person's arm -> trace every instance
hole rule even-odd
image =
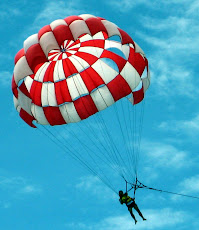
[[[123,206],[123,202],[122,199],[119,199],[119,201]]]

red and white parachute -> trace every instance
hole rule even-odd
[[[102,18],[91,15],[86,14],[78,16],[72,16],[54,21],[49,25],[43,27],[38,33],[31,36],[24,41],[24,48],[19,51],[15,57],[15,65],[12,83],[12,88],[14,96],[14,104],[21,118],[32,127],[36,128],[36,124],[55,126],[71,123],[76,123],[89,117],[113,105],[117,104],[116,102],[123,98],[135,105],[142,101],[150,83],[150,78],[148,66],[148,62],[143,51],[132,39],[129,35],[113,23]],[[146,77],[141,77],[145,69],[147,73]],[[111,132],[108,127],[102,129]],[[114,161],[114,165],[119,164]],[[88,129],[84,132],[88,133]],[[123,115],[122,120],[125,119]]]

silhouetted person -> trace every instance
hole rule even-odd
[[[135,202],[135,198],[130,198],[132,197],[128,196],[128,193],[123,193],[123,191],[119,191],[119,195],[120,199],[119,200],[121,204],[124,204],[125,203],[128,209],[128,210],[130,213],[135,222],[136,225],[137,221],[133,213],[133,207],[136,210],[143,220],[143,221],[146,220],[143,216],[136,203]]]

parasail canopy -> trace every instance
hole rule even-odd
[[[37,127],[32,123],[35,119],[37,123],[45,125],[59,125],[74,122],[78,122],[110,106],[120,99],[131,94],[131,103],[136,104],[143,100],[145,92],[149,85],[149,75],[145,78],[140,78],[143,72],[148,63],[144,53],[138,45],[133,41],[129,35],[114,24],[104,19],[90,15],[82,15],[78,16],[72,16],[54,21],[49,25],[43,27],[38,33],[31,36],[24,42],[24,48],[19,51],[16,55],[14,73],[12,83],[12,88],[14,96],[14,104],[22,119],[32,127]],[[119,41],[115,41],[116,36]],[[139,90],[135,90],[139,85]]]
[[[107,177],[107,172],[102,166],[106,165],[116,171],[126,180],[128,176],[136,174],[140,142],[141,124],[136,118],[135,114],[131,116],[133,106],[128,105],[136,105],[142,101],[150,83],[150,77],[147,58],[142,50],[132,39],[128,34],[113,23],[105,19],[87,14],[76,16],[72,16],[54,21],[49,25],[45,26],[37,33],[27,38],[24,42],[24,47],[15,55],[15,66],[12,81],[12,89],[14,97],[14,104],[21,118],[32,127],[61,127],[67,123],[67,131],[73,138],[67,139],[65,134],[59,137],[63,130],[59,128],[55,136],[49,129],[47,133],[53,141],[58,143],[66,152],[71,154],[74,158],[82,163],[110,187],[110,181]],[[80,124],[81,122],[82,126],[69,127],[69,123]],[[89,117],[93,119],[85,123],[79,121],[89,120]],[[117,101],[122,103],[117,108]],[[134,174],[131,172],[134,165]],[[115,128],[117,122],[119,129]],[[141,122],[142,116],[138,115]],[[106,114],[101,111],[108,111]],[[98,118],[94,118],[96,113]],[[81,146],[80,150],[76,146]],[[146,72],[146,76],[142,75]]]

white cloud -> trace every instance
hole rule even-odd
[[[143,212],[147,218],[147,222],[143,222],[136,228],[139,229],[158,229],[176,227],[177,229],[177,226],[181,226],[186,223],[187,220],[191,218],[188,213],[187,213],[183,211],[177,211],[173,210],[170,208],[166,208],[164,209],[156,210],[150,209],[152,210],[143,210]]]
[[[14,17],[21,15],[22,13],[20,10],[15,8],[9,7],[6,5],[6,7],[1,7],[0,14],[0,18],[5,20],[5,19],[9,20]]]
[[[14,194],[37,194],[42,192],[42,189],[35,185],[32,185],[27,182],[23,177],[0,177],[0,189],[6,191],[10,192],[10,191]]]
[[[179,132],[187,135],[194,136],[199,136],[196,134],[199,134],[199,115],[196,115],[196,116],[189,120],[174,120],[167,122],[162,122],[159,126],[159,128],[166,131],[170,131]]]
[[[194,0],[190,0],[191,5],[190,3],[189,9],[187,13],[190,15],[194,15],[198,17],[199,16],[198,12],[199,8],[199,4],[198,0],[192,1]]]
[[[25,184],[25,182],[24,178],[20,177],[14,177],[8,178],[10,177],[5,177],[1,176],[0,179],[0,188],[3,189],[10,189],[15,188],[17,187]]]
[[[194,175],[196,176],[193,176],[189,178],[185,178],[179,185],[182,189],[181,191],[184,193],[185,192],[187,193],[188,191],[189,194],[194,193],[198,193],[199,191],[199,175]]]
[[[9,86],[10,88],[11,84],[12,74],[10,72],[6,71],[1,71],[0,74],[0,84],[3,86]]]
[[[197,63],[194,56],[199,54],[198,38],[199,34],[198,19],[193,16],[192,11],[197,12],[198,6],[199,6],[198,1],[176,0],[171,2],[167,1],[161,2],[156,0],[152,3],[148,1],[144,0],[134,3],[128,0],[124,1],[111,1],[112,6],[123,12],[129,12],[133,8],[142,4],[150,9],[151,14],[141,15],[141,18],[136,15],[135,22],[140,19],[140,28],[135,30],[134,25],[133,26],[132,34],[134,33],[139,38],[150,45],[151,47],[147,56],[149,60],[149,65],[153,73],[152,78],[153,95],[156,94],[169,98],[169,97],[178,95],[196,98],[199,93],[195,71],[194,65],[196,69]],[[162,13],[165,17],[156,16],[157,12]]]
[[[79,0],[67,2],[58,0],[58,1],[47,2],[46,7],[39,13],[35,19],[34,24],[37,28],[38,29],[42,26],[50,24],[53,21],[58,19],[62,19],[68,16],[75,15],[77,15],[85,13],[84,8]]]
[[[157,0],[153,0],[153,2],[152,2],[145,0],[134,1],[128,0],[123,0],[119,1],[115,0],[110,0],[112,1],[108,1],[109,6],[110,5],[114,8],[123,13],[127,13],[129,12],[136,7],[142,5],[142,7],[147,7],[147,9],[154,10],[154,12],[159,11],[164,12],[166,11],[167,15],[169,11],[173,11],[176,14],[182,12],[180,13],[185,13],[186,10],[191,12],[195,12],[196,13],[198,6],[198,1],[196,0],[195,1],[191,0],[179,0],[167,1],[161,2]],[[176,11],[176,8],[178,8],[178,11]],[[141,11],[142,10],[138,11],[141,12]]]
[[[141,20],[145,22],[140,24],[145,28],[139,30],[139,32],[136,31],[136,35],[151,46],[148,57],[150,66],[152,70],[154,78],[152,76],[152,85],[154,86],[153,91],[165,97],[180,95],[196,98],[196,94],[199,94],[199,90],[198,89],[195,69],[197,65],[194,55],[198,55],[199,53],[198,39],[199,33],[198,20],[191,16],[193,15],[187,16],[188,9],[190,8],[186,7],[183,14],[178,12],[173,15],[171,11],[166,18],[163,18],[151,16],[143,16]]]
[[[97,177],[93,176],[84,176],[86,177],[82,177],[79,179],[79,183],[77,185],[76,183],[76,188],[80,188],[86,190],[92,190],[90,189],[96,186],[99,186],[99,179]]]
[[[31,26],[29,23],[26,28],[23,34],[20,35],[20,40],[26,38],[27,38],[33,34],[36,34],[43,26],[48,25],[55,20],[59,19],[63,19],[69,16],[74,15],[86,14],[88,11],[88,6],[90,6],[90,4],[86,2],[82,2],[81,0],[68,1],[59,0],[55,1],[44,1],[42,5],[41,3],[40,11],[36,12],[34,15],[34,20]],[[97,12],[97,10],[92,11],[88,12],[95,15]],[[14,47],[16,44],[13,43]]]
[[[147,16],[142,19],[146,22],[143,25],[146,29],[151,30],[152,34],[157,34],[153,36],[148,36],[148,35],[137,32],[138,35],[147,42],[158,48],[158,50],[162,50],[162,54],[168,55],[168,54],[172,56],[175,51],[175,56],[179,57],[179,55],[183,54],[187,54],[187,52],[192,53],[198,53],[198,42],[197,38],[198,38],[199,29],[197,25],[197,21],[191,18],[182,17],[176,16],[169,16],[165,19],[156,18],[149,16]]]
[[[187,213],[183,211],[174,210],[170,208],[166,208],[164,209],[155,210],[153,209],[147,209],[142,211],[147,219],[147,221],[143,221],[139,218],[137,218],[138,222],[136,226],[134,224],[134,220],[129,216],[131,215],[127,214],[122,216],[111,216],[104,219],[97,223],[90,224],[88,223],[72,223],[68,225],[75,227],[78,229],[87,230],[97,229],[98,230],[130,230],[134,229],[141,230],[147,230],[145,229],[152,230],[167,229],[175,228],[173,229],[179,229],[180,226],[186,226],[187,221],[189,221],[187,226],[190,226],[189,222],[192,221],[192,217]]]
[[[146,3],[147,5],[147,1],[145,0],[140,0],[137,2],[136,2],[129,0],[120,0],[122,1],[115,0],[111,0],[107,2],[107,3],[118,10],[123,13],[127,12],[131,10],[137,6],[141,4]]]
[[[187,198],[186,195],[188,196],[197,197],[199,200],[199,194],[198,196],[199,190],[199,175],[193,175],[195,176],[188,177],[183,180],[179,183],[177,187],[178,189],[179,190],[175,192],[183,195],[181,196],[182,195],[176,196],[178,195],[173,195],[171,196],[171,200],[175,202],[183,202],[188,199],[190,199],[191,198]],[[194,201],[194,198],[192,198],[192,201]],[[196,199],[195,201],[197,201]]]
[[[182,17],[180,14],[175,14],[175,16],[174,16],[171,14],[170,16],[169,13],[167,18],[162,18],[153,16],[146,16],[142,17],[143,21],[145,22],[143,25],[145,28],[153,30],[153,32],[163,31],[167,30],[168,33],[164,34],[165,35],[160,37],[165,38],[170,38],[170,34],[177,35],[177,37],[180,33],[187,36],[191,37],[190,31],[191,32],[197,31],[199,30],[197,27],[197,22],[194,18],[190,17],[188,17],[184,14]],[[171,38],[175,38],[173,35]]]
[[[188,69],[184,66],[180,66],[176,65],[175,61],[173,62],[174,57],[169,57],[165,55],[162,55],[160,51],[159,53],[154,55],[152,59],[150,59],[150,66],[151,66],[154,73],[152,80],[152,85],[154,86],[153,91],[167,98],[179,95],[184,96],[186,96],[192,98],[196,98],[196,94],[198,94],[199,92],[198,88],[197,88],[193,79],[194,74],[193,74],[192,70]]]
[[[36,194],[41,193],[42,190],[36,186],[31,185],[28,185],[24,186],[21,190],[20,188],[19,193],[24,194]]]
[[[191,164],[191,160],[189,160],[188,153],[185,151],[177,149],[176,147],[170,144],[163,143],[157,142],[144,142],[142,148],[145,155],[147,155],[147,161],[146,165],[153,165],[153,168],[159,168],[163,166],[165,167],[163,168],[170,168],[173,170],[179,169],[183,167],[189,167]]]
[[[2,208],[7,209],[11,207],[11,203],[6,201],[0,201],[0,208]]]
[[[110,198],[115,199],[116,195],[107,187],[95,176],[84,176],[86,177],[81,177],[78,184],[76,184],[76,188],[82,191],[88,192],[94,194],[92,195],[98,196],[104,199],[105,200],[110,200]],[[102,190],[103,192],[103,193],[101,192]]]

